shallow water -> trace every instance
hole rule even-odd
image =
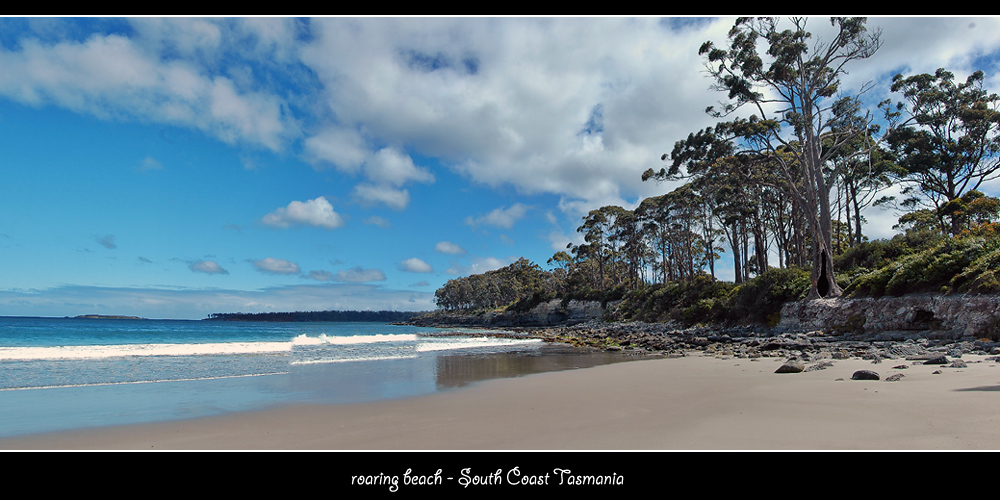
[[[478,331],[465,331],[458,335],[443,335],[439,329],[368,323],[287,323],[43,318],[0,318],[0,436],[198,417],[292,403],[354,403],[427,394],[483,380],[586,367],[630,359],[613,353],[587,351],[537,340],[489,337]]]

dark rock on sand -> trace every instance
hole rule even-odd
[[[924,360],[922,364],[947,364],[948,360],[947,356],[943,355],[934,355]]]
[[[797,360],[789,360],[779,367],[774,373],[798,373],[802,372],[805,368],[804,364]]]
[[[852,375],[851,380],[880,380],[880,377],[878,373],[870,370],[858,370]]]

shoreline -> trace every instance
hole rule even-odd
[[[655,356],[595,367],[490,380],[423,396],[358,404],[281,406],[271,409],[184,420],[32,435],[0,439],[0,449],[13,450],[986,450],[1000,449],[1000,422],[991,393],[1000,390],[1000,369],[995,356],[968,354],[961,357],[965,366],[930,365],[921,360],[859,358],[811,360],[800,373],[774,373],[786,360],[783,356],[743,358],[691,350],[683,356]],[[882,380],[851,380],[857,370],[879,371]],[[891,374],[903,375],[895,382],[884,380]]]

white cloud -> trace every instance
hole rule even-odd
[[[270,214],[265,215],[262,219],[262,223],[271,226],[285,228],[295,225],[305,225],[330,229],[341,227],[344,223],[343,219],[338,213],[334,212],[332,205],[322,196],[305,202],[293,201],[286,207],[280,207]]]
[[[213,261],[203,261],[192,262],[189,266],[190,269],[195,272],[199,272],[209,274],[228,274],[228,271],[223,268],[217,263]]]
[[[466,254],[466,250],[460,246],[456,244],[452,243],[448,241],[440,241],[435,246],[435,250],[440,253],[454,255]]]
[[[380,269],[364,269],[360,267],[356,267],[351,269],[338,271],[335,279],[338,281],[345,282],[358,283],[376,281],[386,281],[386,276]]]
[[[402,210],[406,208],[410,201],[410,197],[409,192],[405,189],[397,189],[388,185],[380,184],[369,184],[365,183],[356,185],[353,191],[354,197],[361,203],[365,205],[371,205],[382,204],[394,210]]]
[[[255,268],[262,273],[269,274],[290,275],[299,273],[299,266],[295,263],[287,260],[268,257],[264,259],[251,261]]]
[[[349,172],[357,172],[369,155],[364,139],[357,131],[331,127],[323,130],[316,134],[303,140],[307,159],[313,162],[328,162],[333,164],[342,171]]]
[[[0,64],[6,69],[0,76],[0,95],[34,105],[52,104],[102,118],[149,121],[196,128],[228,143],[251,144],[279,152],[299,133],[297,126],[284,111],[281,98],[276,95],[239,87],[228,77],[216,74],[196,58],[164,57],[159,50],[173,50],[182,45],[179,37],[169,48],[143,37],[141,30],[135,39],[115,34],[96,34],[82,41],[62,40],[55,42],[44,42],[36,38],[22,38],[13,50],[0,50]],[[172,23],[173,27],[187,27],[188,33],[212,31],[199,28],[213,26],[200,19]],[[214,49],[218,44],[204,43],[211,35],[196,44],[199,51]],[[193,46],[180,56],[194,55]]]
[[[471,265],[462,265],[455,263],[444,272],[450,275],[463,276],[477,274],[502,268],[514,262],[517,258],[509,257],[506,259],[502,259],[494,257],[476,257]]]
[[[408,272],[421,273],[428,273],[433,272],[433,268],[426,262],[418,258],[414,257],[414,258],[407,259],[401,262],[401,269]]]
[[[386,147],[372,153],[366,151],[363,139],[354,132],[328,129],[313,137],[306,139],[305,143],[308,157],[313,161],[323,161],[333,163],[341,171],[352,174],[362,171],[368,180],[355,186],[353,193],[355,199],[360,203],[368,206],[381,204],[396,210],[404,210],[410,203],[410,192],[402,187],[412,182],[433,183],[435,178],[429,170],[415,165],[411,157],[393,148]]]
[[[718,99],[708,88],[708,81],[697,78],[703,64],[697,48],[710,34],[725,37],[728,22],[696,24],[683,34],[665,29],[655,18],[464,19],[324,19],[317,23],[316,42],[303,49],[303,59],[326,83],[327,105],[343,124],[363,124],[366,134],[392,144],[405,144],[409,152],[438,157],[473,181],[492,186],[511,185],[526,193],[552,193],[588,200],[621,198],[651,189],[640,181],[641,171],[658,164],[659,155],[676,140],[710,122],[703,109]]]
[[[416,166],[410,156],[401,153],[393,148],[382,148],[374,154],[366,164],[365,169],[366,176],[374,182],[392,185],[398,187],[410,182],[432,183],[435,177],[427,170]]]
[[[488,225],[506,229],[512,228],[515,223],[526,215],[529,207],[520,203],[516,203],[509,207],[501,207],[496,209],[485,215],[477,217],[467,217],[465,221],[469,226]]]

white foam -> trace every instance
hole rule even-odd
[[[389,334],[346,336],[329,336],[322,334],[313,338],[302,333],[289,342],[237,342],[215,343],[185,343],[98,345],[52,346],[38,347],[0,347],[0,361],[9,360],[76,360],[144,356],[182,356],[260,354],[291,352],[294,346],[323,345],[346,345],[385,342],[411,342],[417,339],[416,334]]]
[[[28,347],[0,347],[0,360],[73,360],[141,356],[177,356],[255,354],[290,352],[293,344],[289,342],[234,342],[230,343],[149,344],[95,345],[71,346]]]
[[[443,342],[430,342],[422,343],[417,346],[417,351],[422,352],[489,347],[499,347],[534,344],[542,342],[540,339],[507,339],[478,337],[460,340]]]
[[[316,337],[310,337],[304,334],[301,334],[293,339],[292,343],[296,345],[313,345],[328,344],[343,345],[386,342],[400,342],[415,341],[418,335],[412,334],[387,334],[344,336],[329,336],[322,334]]]

